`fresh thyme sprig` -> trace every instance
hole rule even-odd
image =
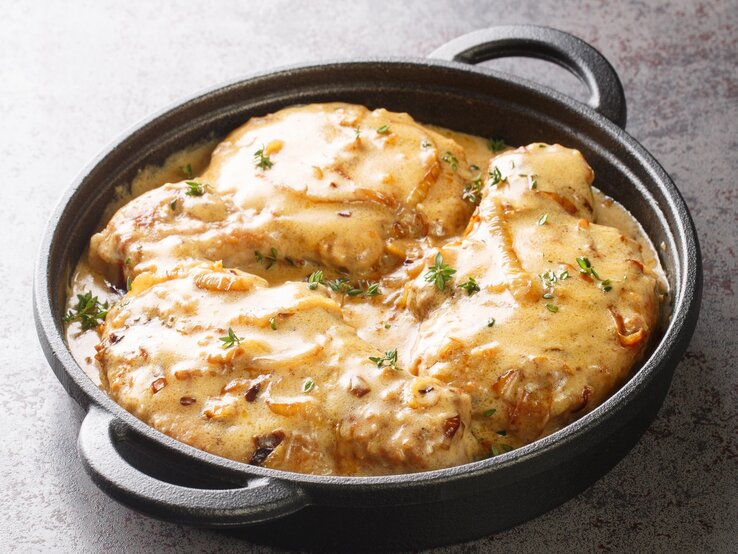
[[[452,276],[457,271],[444,263],[442,254],[439,251],[435,256],[433,265],[428,267],[428,271],[424,276],[425,282],[434,283],[438,290],[444,291],[448,282],[451,280]]]
[[[479,286],[474,277],[470,276],[465,282],[458,285],[459,288],[466,290],[467,294],[470,296],[480,291],[481,290]]]
[[[501,173],[498,167],[494,165],[493,171],[488,173],[489,178],[488,181],[489,185],[493,187],[507,182],[507,178],[503,178]]]
[[[542,298],[550,300],[554,298],[554,287],[558,281],[563,281],[569,278],[569,274],[567,270],[562,271],[558,276],[552,270],[548,270],[539,276],[545,288]]]
[[[490,138],[487,143],[488,148],[493,152],[498,152],[506,149],[507,145],[504,140],[498,139]]]
[[[481,199],[481,195],[482,183],[481,174],[477,174],[475,178],[465,184],[462,197],[463,199],[475,204]]]
[[[397,349],[395,349],[390,351],[386,351],[383,356],[379,357],[369,357],[369,360],[376,364],[378,368],[388,367],[392,367],[393,369],[397,369]]]
[[[458,161],[457,157],[453,155],[450,151],[448,151],[442,156],[441,160],[449,164],[454,171],[458,170]]]
[[[592,265],[588,258],[584,257],[577,257],[576,260],[580,268],[580,273],[587,275],[589,275],[600,282],[599,285],[603,292],[609,292],[612,288],[612,284],[610,279],[601,279],[594,267]]]
[[[223,343],[222,348],[226,349],[230,348],[236,345],[240,345],[240,343],[243,339],[243,337],[237,337],[232,328],[229,326],[227,335],[219,338],[219,340]]]
[[[270,269],[278,260],[278,253],[276,248],[272,247],[270,250],[270,254],[266,255],[266,256],[257,250],[254,252],[257,263],[264,263],[266,269]]]
[[[307,279],[310,290],[316,290],[318,285],[322,285],[330,289],[334,292],[354,297],[358,296],[369,297],[375,296],[381,294],[378,282],[364,281],[359,281],[355,286],[347,277],[341,277],[331,280],[325,280],[322,269],[312,273]]]
[[[188,196],[203,196],[205,192],[205,187],[200,183],[196,181],[191,180],[185,182],[189,189],[184,193]]]
[[[325,284],[323,277],[323,270],[319,270],[314,272],[308,277],[309,289],[316,290],[319,284]]]
[[[265,149],[263,145],[261,148],[254,153],[254,162],[256,167],[265,170],[272,168],[274,164],[271,160],[269,156],[264,153]]]
[[[85,292],[87,293],[77,295],[78,303],[76,307],[69,310],[63,319],[68,323],[79,321],[83,332],[94,328],[104,321],[111,306],[108,301],[100,302],[97,296],[92,297],[92,291]]]

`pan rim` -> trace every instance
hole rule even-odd
[[[174,451],[177,455],[207,463],[214,469],[222,468],[249,478],[267,477],[297,485],[316,485],[355,490],[374,487],[400,488],[440,482],[456,481],[474,476],[483,477],[524,461],[542,458],[550,451],[565,446],[575,447],[578,438],[598,427],[608,413],[623,409],[642,388],[669,365],[678,363],[693,333],[699,311],[702,275],[697,233],[683,197],[666,172],[649,152],[624,130],[585,104],[543,85],[489,68],[442,60],[409,57],[387,57],[338,60],[285,66],[238,77],[204,89],[168,105],[127,128],[104,147],[77,175],[61,196],[50,216],[42,237],[34,275],[34,317],[41,345],[49,363],[69,394],[86,410],[93,404],[110,413],[132,432]],[[244,84],[310,70],[339,69],[361,65],[411,66],[434,70],[443,69],[477,75],[517,86],[555,101],[580,114],[625,147],[668,199],[668,205],[661,207],[662,213],[673,213],[676,224],[670,228],[675,244],[683,255],[675,256],[675,267],[681,270],[673,298],[673,314],[659,340],[640,366],[616,392],[591,412],[554,433],[502,456],[432,471],[367,477],[311,475],[253,466],[211,454],[171,438],[140,420],[117,404],[90,380],[73,358],[52,308],[49,265],[55,232],[68,207],[89,174],[129,138],[187,105]],[[75,395],[65,380],[71,381],[80,391]]]

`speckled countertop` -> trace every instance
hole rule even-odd
[[[5,168],[0,192],[0,338],[2,415],[0,419],[0,551],[127,552],[268,552],[267,548],[215,533],[150,520],[113,502],[90,482],[78,462],[74,443],[82,414],[51,373],[38,345],[31,315],[31,288],[33,265],[42,228],[59,195],[86,161],[132,123],[176,99],[237,75],[297,62],[345,56],[424,55],[446,41],[474,29],[502,23],[541,23],[567,30],[594,44],[609,58],[621,76],[629,101],[628,131],[648,148],[670,173],[687,200],[698,228],[704,258],[705,285],[702,315],[687,354],[677,370],[670,394],[657,419],[636,448],[608,475],[572,501],[532,521],[486,539],[438,550],[442,552],[504,551],[509,552],[738,552],[738,342],[736,338],[738,237],[738,9],[734,1],[701,2],[587,1],[445,2],[432,0],[395,2],[151,2],[144,0],[81,2],[5,2],[0,47],[0,157]],[[523,65],[521,72],[577,96],[584,93],[574,79],[540,61]],[[511,70],[510,62],[496,62],[496,67]]]

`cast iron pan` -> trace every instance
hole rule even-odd
[[[429,59],[396,59],[329,62],[266,72],[207,91],[158,114],[126,133],[88,166],[72,184],[51,217],[42,242],[34,286],[35,321],[45,356],[66,390],[87,412],[79,432],[78,449],[81,461],[95,484],[119,502],[154,517],[190,525],[236,529],[251,540],[320,549],[400,549],[456,542],[490,534],[541,514],[581,492],[615,465],[639,439],[657,413],[697,322],[701,289],[701,263],[696,233],[684,202],[668,175],[640,144],[623,131],[627,112],[621,83],[610,64],[590,45],[566,33],[544,27],[506,26],[475,32],[457,39],[436,50]],[[467,465],[425,473],[377,477],[330,477],[295,474],[242,464],[205,453],[171,439],[127,413],[98,389],[73,360],[63,337],[62,319],[69,276],[118,184],[130,182],[138,170],[148,164],[161,164],[168,155],[211,135],[222,136],[255,115],[263,115],[296,103],[344,101],[408,112],[418,120],[484,136],[504,137],[509,144],[526,144],[534,141],[557,142],[580,149],[596,172],[596,185],[625,205],[644,226],[660,253],[671,287],[670,316],[665,317],[663,335],[650,356],[618,392],[597,409],[557,433],[515,451]],[[591,95],[586,105],[542,86],[495,71],[473,67],[474,63],[502,56],[525,56],[545,59],[568,68],[585,82]]]

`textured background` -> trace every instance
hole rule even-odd
[[[738,346],[736,342],[738,197],[734,174],[738,168],[738,8],[733,0],[710,2],[597,2],[588,0],[492,2],[405,1],[396,3],[362,2],[154,2],[143,0],[83,2],[1,2],[3,35],[0,44],[0,157],[6,169],[0,187],[0,351],[2,415],[0,419],[0,551],[239,551],[263,553],[266,549],[213,533],[150,520],[116,504],[93,486],[76,460],[75,441],[81,414],[51,373],[38,345],[31,316],[32,268],[42,227],[61,192],[87,160],[132,123],[176,99],[236,75],[304,61],[353,56],[424,55],[442,43],[468,31],[500,23],[540,23],[565,29],[596,45],[611,61],[623,79],[629,103],[628,129],[667,169],[685,196],[698,227],[705,262],[705,292],[700,323],[660,415],[638,446],[606,477],[569,503],[531,522],[486,539],[441,550],[445,552],[507,551],[522,552],[595,551],[738,552]],[[584,92],[572,77],[539,61],[523,65],[524,74],[578,96]],[[495,62],[497,68],[511,69],[513,64]]]

